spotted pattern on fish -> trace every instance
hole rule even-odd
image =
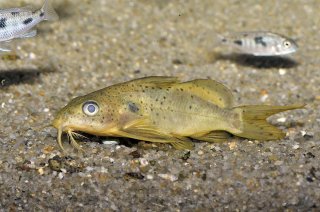
[[[259,36],[257,37],[255,37],[254,40],[257,45],[260,44],[265,47],[267,46],[267,44],[263,39],[263,37]]]
[[[193,149],[192,139],[211,142],[220,142],[229,138],[231,134],[245,138],[260,140],[277,140],[285,137],[285,133],[270,124],[266,120],[269,116],[283,111],[302,108],[303,104],[284,106],[250,105],[236,107],[233,103],[233,99],[231,91],[219,82],[201,79],[184,82],[172,77],[146,77],[111,86],[74,99],[57,113],[53,122],[53,126],[58,129],[58,144],[63,151],[62,138],[62,133],[66,132],[69,136],[71,143],[76,149],[81,150],[80,146],[73,137],[75,131],[101,136],[125,137],[157,143],[169,143],[178,149]],[[92,101],[96,102],[102,110],[93,116],[89,115],[84,111],[82,105]]]
[[[27,25],[33,21],[33,18],[28,18],[24,20],[23,23],[23,24]]]
[[[7,19],[5,18],[1,18],[0,21],[0,28],[5,28],[6,27],[6,23]]]
[[[246,32],[232,33],[225,37],[219,36],[221,43],[228,45],[238,52],[246,54],[250,54],[256,56],[274,56],[285,55],[295,53],[298,49],[297,44],[291,39],[285,36],[278,34],[270,32],[264,31],[253,31],[251,32]]]
[[[12,16],[16,17],[17,16],[21,13],[19,12],[11,12]]]
[[[0,11],[0,42],[6,41],[9,42],[14,39],[19,38],[27,38],[32,37],[37,35],[36,30],[32,30],[37,24],[43,21],[53,21],[58,19],[58,16],[51,4],[51,0],[44,0],[44,4],[40,9],[36,10],[28,9],[28,7],[16,8],[8,8]],[[10,49],[4,48],[0,48],[0,52],[3,51],[10,51]]]
[[[243,42],[240,40],[235,40],[234,43],[240,46],[242,46]]]
[[[134,103],[133,102],[129,102],[128,105],[129,110],[134,113],[137,113],[139,111],[139,107]]]

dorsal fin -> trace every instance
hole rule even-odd
[[[177,77],[158,76],[149,76],[151,77],[147,77],[136,79],[129,82],[132,83],[140,83],[159,86],[169,86],[180,82]]]
[[[221,83],[213,80],[205,79],[196,79],[198,80],[194,80],[187,82],[183,83],[177,86],[182,86],[189,92],[201,98],[213,103],[218,106],[222,108],[234,107],[233,106],[233,99],[234,99],[231,91],[225,86]]]
[[[27,7],[16,8],[12,8],[0,9],[0,13],[13,13],[26,12],[30,12],[34,11],[34,8],[30,6],[25,6]]]

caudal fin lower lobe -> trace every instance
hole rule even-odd
[[[299,109],[304,107],[304,104],[295,104],[297,105],[281,106],[255,105],[252,105],[236,107],[235,110],[241,114],[243,126],[242,132],[236,135],[240,137],[259,140],[277,140],[281,139],[285,137],[285,133],[276,127],[267,122],[267,118],[275,114],[289,110]]]

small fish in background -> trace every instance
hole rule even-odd
[[[290,54],[295,53],[298,49],[297,44],[291,39],[281,35],[275,33],[259,31],[253,32],[243,32],[235,33],[225,37],[219,35],[220,43],[228,45],[242,53],[248,54],[256,56],[277,56]]]
[[[53,21],[59,18],[57,14],[53,8],[49,0],[45,0],[43,7],[39,10],[34,11],[31,7],[15,8],[1,9],[0,12],[0,51],[10,51],[5,42],[8,42],[16,38],[28,38],[36,36],[37,32],[36,29],[31,29],[36,25],[42,21],[45,20]]]
[[[79,137],[78,131],[100,136],[126,137],[145,141],[170,144],[177,149],[193,149],[192,139],[210,142],[220,142],[228,139],[232,134],[239,137],[261,140],[277,140],[285,137],[285,133],[273,125],[268,123],[266,119],[270,116],[285,111],[303,108],[305,104],[299,104],[284,106],[254,105],[234,106],[233,97],[229,89],[217,81],[201,79],[184,82],[180,82],[176,77],[147,77],[114,85],[74,99],[57,113],[53,122],[53,126],[58,129],[58,144],[63,151],[62,138],[62,133],[66,132],[69,136],[71,145],[77,149],[82,150],[74,137]]]

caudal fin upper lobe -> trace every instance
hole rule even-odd
[[[281,139],[285,137],[285,133],[276,127],[267,122],[268,117],[281,112],[289,110],[299,109],[304,107],[304,104],[295,104],[297,105],[281,106],[255,105],[252,105],[236,107],[235,110],[239,112],[241,115],[243,126],[242,133],[236,134],[237,136],[251,139],[264,140],[277,140]]]
[[[54,21],[59,19],[59,16],[58,15],[52,6],[51,1],[49,0],[45,0],[45,2],[42,8],[41,9],[42,14],[43,12],[44,18],[45,20]]]

